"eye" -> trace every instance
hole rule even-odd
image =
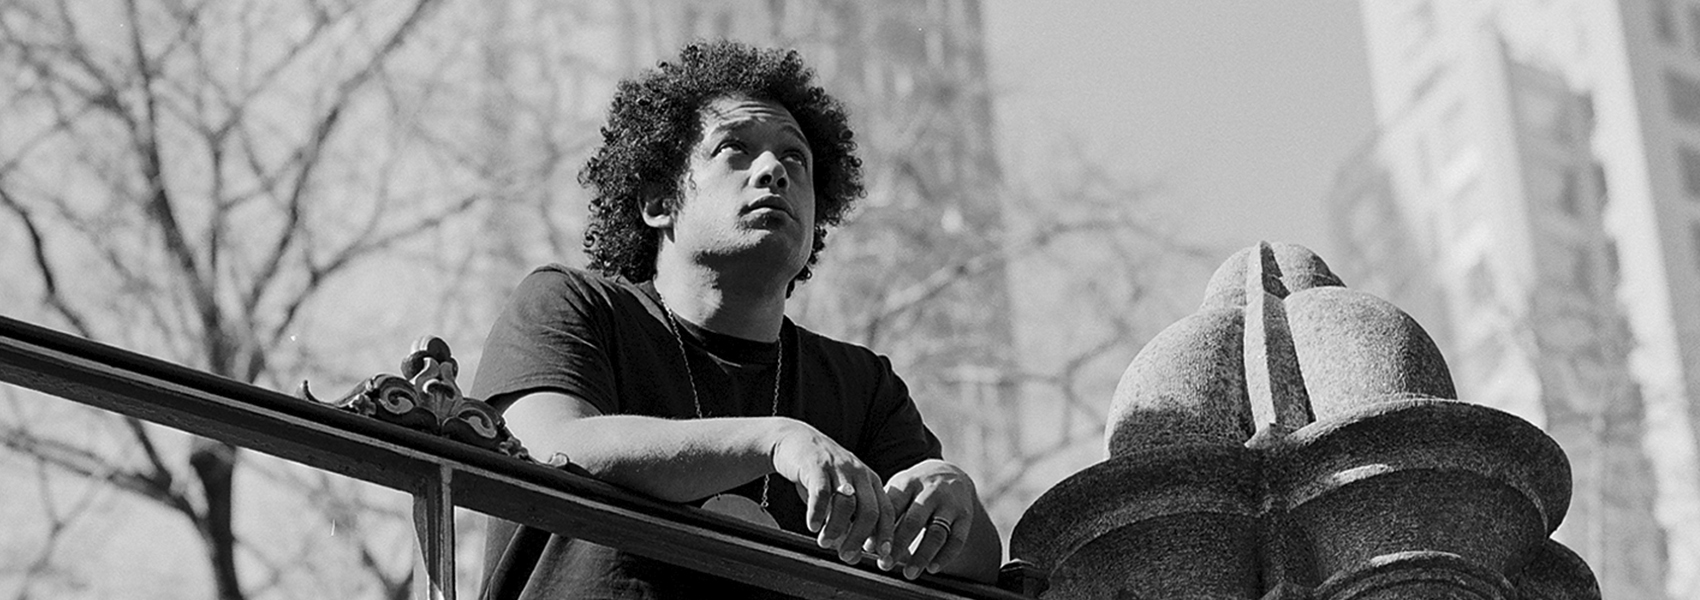
[[[792,150],[784,153],[783,157],[786,161],[800,165],[808,165],[808,158],[807,154],[800,150]]]
[[[714,153],[718,154],[729,151],[740,153],[744,152],[745,146],[741,141],[733,139],[729,139],[721,142],[716,148]]]

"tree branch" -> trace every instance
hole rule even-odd
[[[154,85],[156,67],[146,52],[142,42],[142,25],[136,0],[127,0],[125,7],[128,20],[129,44],[141,99],[141,114],[139,118],[128,114],[115,102],[112,111],[121,114],[129,129],[131,145],[136,153],[145,186],[144,213],[160,234],[166,250],[180,275],[187,281],[191,299],[197,315],[208,368],[218,374],[228,374],[225,353],[220,351],[225,345],[222,320],[210,274],[204,272],[181,227],[165,177],[163,156],[159,143],[159,110]]]
[[[264,339],[267,346],[275,345],[280,341],[298,316],[301,309],[313,298],[324,282],[364,257],[435,229],[449,219],[468,211],[485,197],[476,194],[466,196],[439,212],[422,217],[413,223],[398,227],[386,234],[376,236],[360,235],[323,264],[315,264],[309,260],[305,266],[308,278],[303,288],[293,295],[281,312],[282,316],[270,329]],[[245,375],[256,375],[265,367],[263,353],[254,353],[250,358],[250,364],[245,370]]]
[[[52,570],[53,558],[59,547],[65,532],[79,520],[93,505],[100,489],[90,484],[66,512],[60,513],[58,501],[51,492],[50,465],[38,456],[35,461],[35,471],[41,503],[47,513],[47,529],[46,538],[33,560],[25,567],[21,576],[22,583],[16,596],[17,600],[27,600],[37,577]]]
[[[1112,229],[1117,226],[1117,222],[1088,222],[1079,223],[1061,222],[1048,223],[1044,228],[1013,245],[1002,246],[993,252],[971,254],[943,265],[909,286],[886,295],[878,309],[864,323],[864,339],[871,343],[877,340],[886,322],[931,300],[958,283],[1003,266],[1014,256],[1025,254],[1048,245],[1062,235]]]
[[[0,203],[17,216],[29,239],[32,258],[37,271],[42,279],[44,302],[65,319],[73,330],[85,337],[93,337],[88,320],[79,310],[71,306],[58,286],[56,271],[48,255],[47,242],[41,227],[37,223],[31,211],[15,198],[8,189],[4,179],[0,179]]]
[[[94,452],[59,441],[39,437],[23,427],[11,426],[0,431],[0,443],[10,449],[35,458],[60,469],[90,480],[102,481],[157,503],[188,518],[199,526],[200,515],[186,495],[171,485],[171,479],[167,473],[129,471],[114,465]]]
[[[272,288],[284,259],[298,238],[298,231],[304,216],[304,203],[325,146],[340,123],[343,112],[356,95],[381,69],[383,64],[394,51],[398,49],[438,3],[438,0],[417,0],[406,18],[392,31],[359,71],[340,83],[326,111],[313,126],[307,143],[296,151],[294,160],[296,172],[286,204],[285,222],[263,265],[250,283],[242,301],[244,312],[252,312]]]

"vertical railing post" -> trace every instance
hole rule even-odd
[[[446,465],[440,465],[435,473],[422,479],[413,494],[413,518],[420,545],[426,577],[427,598],[434,600],[455,600],[455,538],[454,505],[452,497],[453,469]]]

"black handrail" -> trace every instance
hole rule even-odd
[[[846,565],[802,535],[757,527],[693,508],[657,501],[582,475],[490,451],[17,320],[0,315],[0,380],[391,488],[418,494],[448,471],[454,505],[561,534],[619,548],[656,559],[804,597],[1020,600],[1027,597],[992,586],[928,574],[912,582],[866,565]]]

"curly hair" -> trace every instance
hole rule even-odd
[[[838,225],[864,191],[859,160],[844,107],[813,82],[814,74],[795,50],[761,49],[725,40],[694,43],[683,48],[677,63],[665,62],[619,84],[602,132],[603,143],[579,172],[579,182],[592,190],[589,225],[583,237],[590,268],[641,283],[654,277],[660,239],[641,217],[644,200],[661,195],[669,210],[678,210],[688,164],[688,153],[701,137],[701,112],[708,103],[731,95],[782,104],[797,122],[813,154],[816,213],[813,249],[806,263],[792,281],[792,286],[808,279],[826,240],[827,228]]]

